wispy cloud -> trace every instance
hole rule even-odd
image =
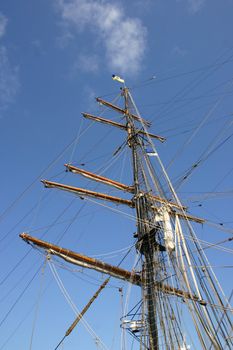
[[[0,14],[0,38],[4,36],[6,28],[7,23],[8,21],[6,17],[1,13]]]
[[[12,67],[10,62],[8,56],[7,48],[0,42],[0,111],[5,110],[9,105],[9,104],[13,102],[19,87],[18,72],[17,67]],[[8,20],[4,15],[0,13],[0,40],[4,36]]]
[[[173,54],[178,56],[183,57],[188,54],[187,50],[177,45],[175,45],[172,50],[172,52]]]
[[[177,2],[185,2],[187,3],[187,7],[190,14],[195,14],[199,12],[203,7],[205,4],[207,0],[177,0]]]
[[[188,0],[189,10],[190,12],[194,14],[200,11],[206,2],[206,0]]]
[[[8,105],[14,101],[14,99],[19,87],[18,74],[18,69],[12,67],[9,61],[6,48],[4,46],[0,46],[0,110],[5,110]]]
[[[80,54],[77,61],[74,65],[74,69],[77,70],[81,69],[82,70],[88,72],[94,73],[98,71],[99,67],[99,60],[97,55],[85,54]]]
[[[77,33],[90,28],[92,35],[95,35],[95,39],[99,40],[103,48],[106,61],[108,66],[113,72],[125,74],[135,74],[140,70],[142,61],[146,50],[146,41],[147,31],[145,27],[139,19],[127,16],[123,8],[118,3],[110,3],[104,0],[55,0],[57,4],[57,7],[62,18],[63,23],[71,29],[76,29]]]

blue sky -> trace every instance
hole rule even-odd
[[[41,349],[52,349],[73,320],[74,315],[65,302],[47,265],[43,283],[41,273],[37,274],[24,294],[23,291],[44,259],[34,251],[25,256],[30,248],[18,239],[19,232],[32,230],[39,238],[51,223],[60,215],[60,224],[47,232],[47,239],[52,241],[65,234],[62,244],[91,255],[117,250],[131,245],[134,224],[115,213],[104,211],[95,203],[88,203],[82,208],[83,203],[77,200],[71,205],[72,196],[59,193],[48,194],[49,190],[44,190],[39,180],[45,178],[67,182],[95,189],[94,185],[65,173],[63,163],[72,161],[77,164],[85,162],[87,169],[97,171],[123,141],[124,134],[101,125],[89,126],[90,122],[82,121],[80,112],[101,113],[101,108],[94,102],[94,97],[102,96],[111,101],[120,93],[119,85],[110,79],[113,73],[124,77],[133,94],[141,114],[154,123],[150,131],[167,136],[167,143],[156,145],[171,178],[177,186],[179,194],[189,206],[192,213],[208,218],[211,223],[224,223],[220,228],[228,230],[232,228],[232,83],[233,61],[232,22],[233,0],[139,0],[131,1],[70,0],[10,1],[0,3],[0,117],[1,193],[0,208],[1,290],[0,349],[24,348]],[[113,337],[105,329],[116,327],[120,312],[120,302],[117,287],[121,285],[116,280],[96,306],[96,315],[90,314],[88,320],[101,335],[108,333],[106,342],[110,348]],[[76,279],[69,285],[70,275],[61,271],[62,276],[80,309],[97,288],[81,280]],[[215,242],[226,239],[230,233],[216,230],[209,226],[201,228],[199,237],[209,242]],[[83,329],[64,344],[64,349],[70,349],[79,341],[84,348],[95,348],[93,341]],[[218,250],[209,252],[209,257],[218,265],[232,265],[231,255]],[[109,314],[103,315],[103,325],[99,325],[97,314],[108,309],[111,302],[119,309],[114,315],[113,326],[109,320]],[[228,276],[231,269],[217,269],[218,276],[229,296],[231,289]],[[203,162],[179,189],[177,180],[201,158]],[[116,179],[123,178],[126,169],[115,164],[105,174]],[[203,192],[218,192],[207,198],[203,198]],[[119,340],[114,340],[112,349],[119,349]],[[129,164],[126,155],[123,159],[125,167]],[[70,204],[70,211],[59,215]],[[82,291],[90,287],[87,297]],[[93,226],[91,230],[86,225],[86,220]],[[78,135],[79,143],[71,143]],[[80,210],[79,218],[71,221]],[[203,153],[207,149],[207,160]],[[118,263],[117,259],[108,262]]]

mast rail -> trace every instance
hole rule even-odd
[[[71,172],[77,174],[79,174],[92,180],[101,182],[107,185],[110,185],[117,188],[118,189],[132,193],[134,193],[134,188],[133,186],[129,186],[114,180],[95,174],[91,172],[74,166],[70,164],[65,164],[66,169]]]
[[[124,115],[128,112],[127,111],[126,109],[123,109],[113,104],[102,99],[97,97],[96,100],[99,103],[106,106],[111,108],[116,111]],[[142,121],[146,126],[150,127],[151,125],[151,123],[138,116],[134,114],[131,114],[132,118],[140,122]]]
[[[135,207],[134,197],[133,200],[129,200],[89,190],[59,183],[53,182],[46,180],[40,180],[46,188],[56,188],[77,194],[83,196],[87,196],[92,197],[103,200],[114,202],[117,204],[122,204],[127,205],[133,208]],[[67,168],[72,172],[79,173],[92,179],[98,181],[100,181],[106,184],[111,185],[125,191],[132,193],[134,188],[133,186],[128,186],[113,180],[97,175],[79,168],[66,164]],[[177,204],[166,200],[158,196],[153,195],[149,195],[151,199],[163,204],[182,210],[186,210],[186,207],[181,207]],[[170,215],[178,215],[183,218],[198,222],[199,223],[203,223],[205,220],[193,216],[185,213],[175,212],[177,211],[172,210]],[[159,208],[155,206],[150,207],[154,210],[159,210]]]
[[[126,281],[138,286],[146,285],[147,281],[143,279],[139,273],[135,271],[129,271],[113,265],[111,265],[100,260],[95,259],[59,246],[53,244],[33,237],[26,233],[23,233],[18,236],[28,243],[32,243],[37,246],[49,251],[50,254],[58,256],[64,260],[76,265],[95,270]],[[157,282],[159,283],[154,283],[155,290],[160,291],[160,290],[170,295],[175,295],[181,298],[193,300],[203,306],[207,306],[207,303],[194,294],[179,289],[161,282]]]
[[[123,124],[107,119],[87,113],[82,113],[83,117],[94,121],[106,124],[117,127],[123,130],[126,130],[127,132],[127,126]],[[167,139],[164,137],[159,135],[151,134],[153,133],[148,133],[142,130],[137,129],[136,132],[137,133],[143,135],[148,135],[152,138],[158,139],[159,141],[163,142]]]
[[[82,195],[96,198],[109,201],[114,202],[117,204],[124,204],[129,206],[132,207],[134,206],[132,201],[117,197],[93,191],[75,187],[67,185],[49,181],[45,180],[41,180],[41,181],[47,189],[48,188],[56,188],[77,194],[82,196]]]

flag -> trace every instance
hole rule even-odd
[[[124,79],[120,78],[119,76],[113,75],[112,74],[112,79],[117,81],[121,83],[124,83],[125,82]]]
[[[150,149],[147,149],[146,152],[148,156],[158,156],[158,153],[156,152],[152,149],[148,150]]]

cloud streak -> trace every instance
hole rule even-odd
[[[147,30],[139,19],[128,17],[125,13],[124,9],[115,3],[110,3],[103,0],[56,0],[58,10],[62,18],[63,23],[78,32],[88,29],[94,34],[103,47],[106,60],[108,67],[117,73],[127,74],[131,75],[136,73],[140,70],[146,47]]]
[[[8,21],[6,17],[1,13],[0,14],[0,38],[4,36],[6,30],[6,26]]]
[[[4,45],[0,43],[0,111],[5,110],[14,100],[15,96],[18,91],[19,86],[18,75],[18,70],[16,67],[12,67],[9,60],[8,55],[7,49]],[[6,28],[8,20],[4,15],[0,13],[0,39],[2,39],[6,32]]]
[[[206,1],[207,0],[188,0],[189,10],[190,12],[194,14],[200,11],[201,9],[204,5]]]

